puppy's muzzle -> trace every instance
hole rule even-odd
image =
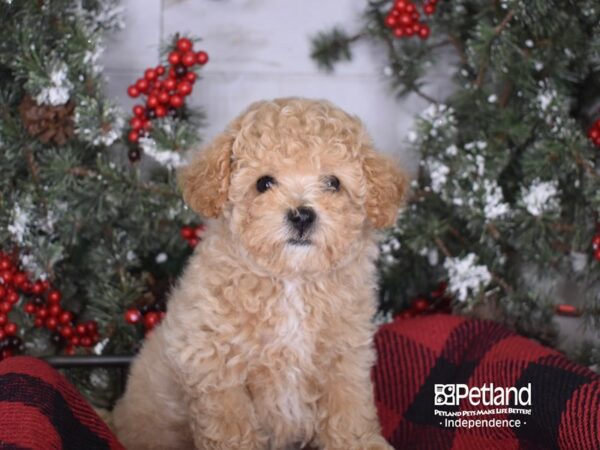
[[[298,208],[289,210],[287,214],[287,221],[296,232],[298,237],[289,241],[293,243],[309,243],[308,239],[306,239],[307,234],[309,233],[313,226],[317,217],[313,208],[302,206]]]

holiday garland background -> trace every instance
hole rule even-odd
[[[401,0],[365,2],[364,27],[352,34],[339,27],[314,37],[312,56],[321,67],[331,71],[337,63],[352,57],[352,45],[359,40],[367,40],[387,53],[385,73],[398,96],[413,92],[431,103],[418,120],[408,144],[422,155],[411,199],[397,225],[382,246],[382,308],[393,313],[409,308],[405,315],[434,309],[449,302],[443,291],[445,283],[455,311],[492,318],[556,346],[552,317],[555,311],[583,315],[596,330],[600,330],[600,242],[598,222],[600,207],[598,159],[600,124],[597,120],[600,89],[600,7],[596,1],[447,0],[419,2]],[[424,78],[440,58],[447,61],[450,54],[452,64],[441,69],[455,80],[453,92],[445,99],[433,99],[424,88]],[[600,361],[598,349],[588,346],[568,351],[588,364]],[[568,303],[558,305],[558,288],[571,282]]]
[[[203,229],[183,203],[177,189],[174,169],[184,162],[182,151],[198,145],[198,126],[201,116],[186,107],[185,97],[192,92],[198,68],[209,60],[205,52],[193,52],[193,41],[176,37],[165,44],[165,55],[171,49],[185,60],[149,68],[128,92],[145,98],[128,116],[103,95],[102,68],[97,64],[102,48],[102,34],[123,27],[119,1],[27,0],[0,3],[0,174],[0,359],[16,353],[39,355],[59,353],[133,354],[146,333],[159,322],[165,309],[165,296]],[[96,368],[91,371],[68,371],[75,384],[98,406],[108,406],[118,392],[119,374]]]

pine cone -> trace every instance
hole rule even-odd
[[[52,142],[58,145],[64,145],[74,134],[74,130],[73,117],[74,105],[71,100],[64,105],[55,106],[47,105],[39,105],[31,96],[26,96],[20,104],[19,109],[21,119],[27,131],[30,135],[39,139],[42,143],[47,144]]]

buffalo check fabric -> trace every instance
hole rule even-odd
[[[14,357],[3,360],[0,364],[0,449],[7,450],[27,449],[100,450],[115,450],[124,448],[113,435],[107,426],[85,400],[65,378],[44,362],[30,357]]]
[[[544,347],[529,339],[515,334],[493,322],[448,315],[432,315],[408,319],[399,319],[381,327],[375,337],[378,359],[373,371],[376,401],[384,435],[395,448],[424,450],[553,449],[600,449],[600,377],[586,368],[571,362],[557,351]],[[482,405],[473,406],[465,400],[456,406],[442,408],[435,405],[434,394],[436,385],[460,384],[480,388],[486,384],[502,388],[515,387],[519,389],[530,385],[530,406],[509,405],[490,417],[482,414],[491,407]],[[446,425],[445,417],[435,414],[436,409],[446,411],[465,419],[507,419],[502,424],[518,418],[522,426],[462,426],[456,427]],[[530,415],[514,414],[528,408]]]
[[[572,363],[556,351],[542,346],[529,339],[519,336],[492,322],[447,315],[433,315],[399,320],[381,327],[375,337],[378,360],[372,372],[377,406],[384,435],[396,449],[441,450],[570,449],[577,450],[600,450],[600,377],[586,368]],[[71,449],[76,450],[123,449],[108,427],[67,380],[44,362],[28,357],[13,357],[0,362],[0,449]],[[444,424],[445,418],[435,414],[436,409],[463,414],[465,418],[481,418],[476,413],[487,406],[473,406],[465,402],[452,406],[435,406],[435,385],[461,384],[471,387],[481,387],[486,384],[502,387],[531,387],[531,414],[526,416],[507,412],[493,416],[499,419],[520,419],[526,423],[519,427],[455,427]]]

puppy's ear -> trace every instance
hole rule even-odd
[[[391,159],[376,153],[372,148],[368,147],[364,151],[363,169],[367,180],[366,207],[367,214],[372,224],[376,229],[390,227],[395,223],[399,209],[406,195],[408,180],[405,174]]]
[[[192,161],[179,172],[179,182],[185,202],[196,212],[204,217],[215,218],[219,216],[227,199],[230,179],[232,147],[235,139],[235,133],[230,125],[229,129],[218,136],[203,150],[194,155]]]

